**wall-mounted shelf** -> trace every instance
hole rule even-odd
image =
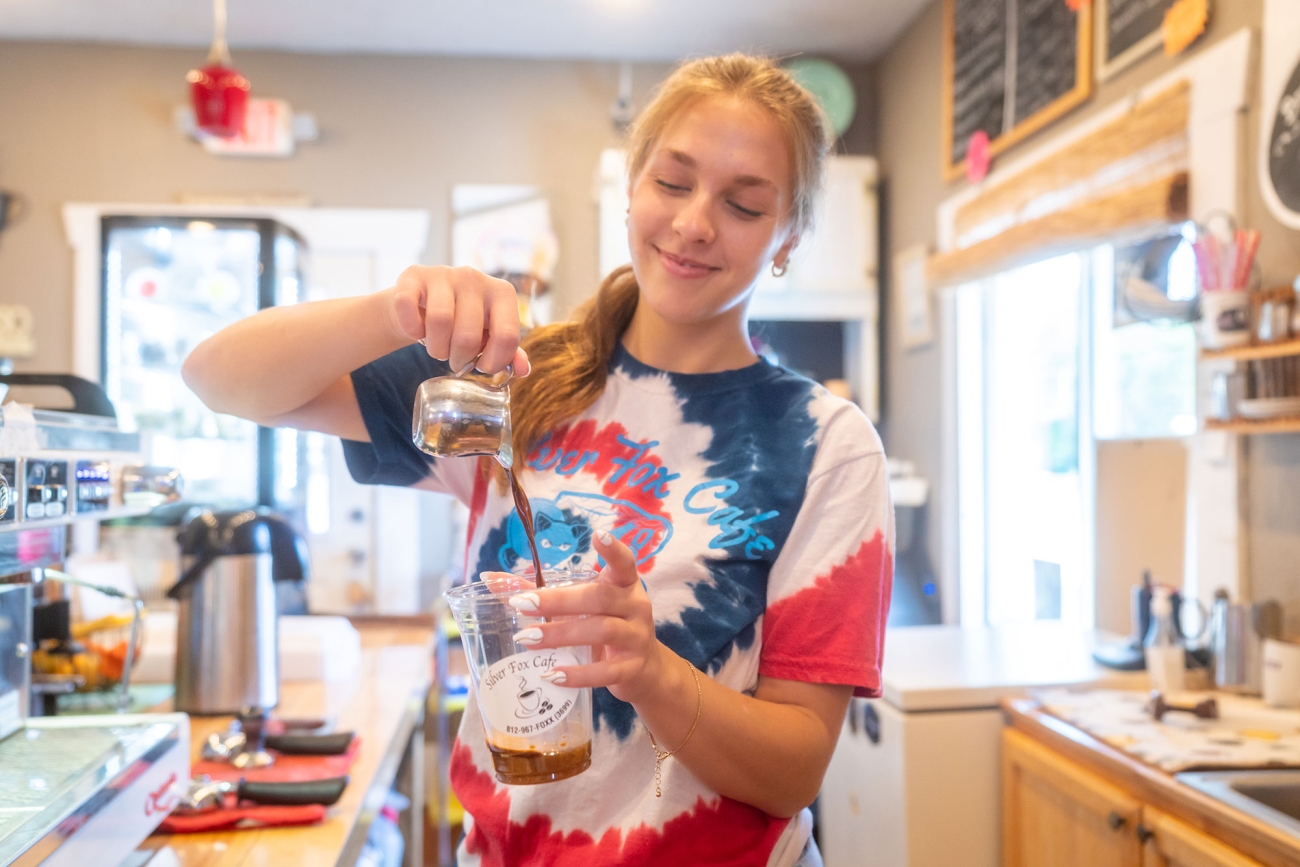
[[[1238,434],[1273,434],[1300,433],[1300,418],[1291,417],[1263,420],[1251,420],[1241,419],[1226,421],[1207,419],[1205,425],[1206,431],[1220,431]]]
[[[1274,343],[1236,347],[1219,350],[1202,350],[1201,356],[1203,360],[1231,360],[1242,361],[1261,360],[1295,356],[1300,356],[1300,339]]]

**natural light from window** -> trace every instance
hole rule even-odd
[[[958,288],[955,303],[959,549],[962,621],[994,624],[1053,619],[1090,628],[1094,618],[1093,532],[1094,460],[1097,440],[1184,436],[1195,431],[1195,338],[1191,325],[1136,321],[1130,312],[1116,313],[1115,250],[1108,245],[1088,252],[1055,257]],[[1195,297],[1196,275],[1189,245],[1175,236],[1166,245],[1168,300],[1180,301]]]

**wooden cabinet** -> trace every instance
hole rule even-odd
[[[1142,867],[1261,867],[1259,862],[1246,857],[1219,841],[1183,822],[1150,806],[1143,806],[1138,836],[1144,841]]]
[[[1132,795],[1016,729],[1003,730],[1003,867],[1263,867],[1259,863],[1185,822],[1136,799]]]
[[[1003,854],[1005,867],[1143,867],[1142,847],[1136,834],[1141,817],[1141,804],[1118,787],[1085,770],[1015,730],[1006,729],[1003,735]]]

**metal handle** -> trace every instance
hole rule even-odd
[[[190,566],[166,592],[168,598],[179,601],[184,590],[194,583],[207,568],[214,563],[218,556],[215,552],[208,550],[198,556]]]
[[[1127,821],[1126,818],[1114,811],[1110,811],[1107,819],[1109,827],[1114,831],[1117,831],[1121,829],[1125,826]]]
[[[453,375],[458,378],[463,376],[475,368],[478,361],[482,358],[483,352],[480,351],[472,360]],[[511,363],[504,368],[507,374],[506,379],[499,385],[503,385],[513,378],[513,364]],[[428,348],[424,338],[420,338],[417,343]]]
[[[291,734],[269,735],[264,739],[266,747],[287,755],[340,755],[346,753],[350,746],[355,735],[351,732],[320,735],[314,734]]]
[[[1155,836],[1154,832],[1142,823],[1139,823],[1136,828],[1136,835],[1140,844],[1144,845]]]
[[[97,383],[69,374],[23,373],[0,374],[0,383],[13,386],[50,387],[61,388],[71,396],[74,403],[73,412],[116,419],[115,408],[104,389]]]
[[[879,745],[881,737],[881,722],[878,714],[873,705],[864,702],[862,706],[862,722],[864,731],[870,741],[874,745]]]
[[[476,364],[482,357],[483,353],[481,352],[459,371],[454,374],[458,378],[463,376],[475,368]],[[509,362],[504,369],[506,373],[506,377],[497,387],[503,386],[513,378],[513,364]]]

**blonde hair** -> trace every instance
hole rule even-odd
[[[813,210],[820,191],[825,158],[830,146],[822,112],[810,94],[770,60],[738,53],[690,61],[677,68],[638,117],[627,137],[628,177],[635,183],[668,125],[686,109],[701,99],[717,96],[746,100],[768,110],[784,132],[792,158],[792,199],[784,223],[799,234],[811,228]],[[521,341],[531,360],[532,374],[512,385],[513,446],[519,462],[548,430],[588,409],[603,393],[609,359],[636,310],[640,290],[630,264],[609,273],[593,298],[582,304],[568,321],[537,328]]]

